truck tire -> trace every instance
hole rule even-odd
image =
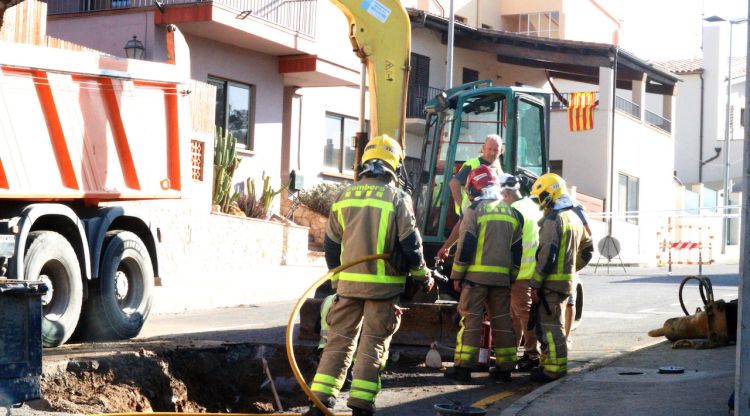
[[[138,236],[129,231],[114,231],[108,233],[105,239],[99,278],[90,282],[90,295],[84,306],[84,337],[105,340],[133,338],[139,334],[150,312],[152,301],[154,282],[152,263],[148,252],[144,244]]]
[[[50,231],[32,231],[28,236],[24,261],[24,280],[40,280],[46,283],[49,291],[42,297],[43,312],[42,325],[42,339],[44,347],[55,347],[67,341],[74,332],[81,313],[83,292],[83,286],[80,267],[74,250],[70,243],[60,234]]]

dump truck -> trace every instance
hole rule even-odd
[[[549,170],[550,93],[535,87],[495,86],[489,79],[460,85],[449,89],[428,100],[424,108],[426,119],[419,170],[412,175],[402,175],[401,185],[411,192],[418,226],[424,243],[424,253],[429,267],[435,268],[435,255],[449,235],[458,218],[448,182],[466,160],[478,156],[487,134],[499,134],[505,141],[505,153],[500,157],[503,171],[517,175],[521,180],[523,194],[527,194],[534,181]],[[406,148],[405,124],[408,74],[411,45],[411,27],[408,14],[398,0],[331,0],[347,17],[349,24],[349,36],[354,51],[365,65],[369,79],[371,135],[387,134],[399,141]],[[455,309],[455,302],[450,301],[450,284],[441,287],[449,300],[435,295],[417,297],[403,318],[401,329],[394,337],[394,343],[413,345],[430,345],[434,340],[453,346],[457,328],[452,319]],[[311,299],[302,309],[300,337],[315,338],[316,321],[319,317],[319,299]],[[578,282],[575,321],[581,320],[583,305],[583,290]],[[355,160],[359,162],[366,140],[359,135]],[[445,274],[450,274],[451,262],[451,257],[441,268]],[[408,183],[408,177],[417,177],[416,183]]]
[[[174,52],[186,52],[187,44],[174,26],[167,33],[168,63],[158,63],[115,57],[45,37],[43,33],[30,36],[8,34],[9,19],[6,13],[5,41],[0,41],[0,278],[44,282],[50,290],[43,296],[42,339],[47,348],[65,343],[77,331],[83,338],[124,339],[136,337],[150,313],[155,282],[159,273],[159,252],[160,230],[147,216],[148,201],[180,198],[183,185],[182,162],[190,119],[188,102],[189,62],[176,62]],[[42,3],[30,0],[16,7],[44,7]],[[123,201],[143,201],[139,206]]]

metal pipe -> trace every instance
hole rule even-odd
[[[615,135],[616,104],[617,84],[617,67],[618,63],[619,47],[615,46],[613,66],[613,77],[611,109],[612,114],[611,129],[610,169],[610,186],[609,199],[608,203],[610,212],[613,212],[614,207],[613,203],[613,199],[616,179],[614,175]],[[607,222],[607,236],[612,236],[613,224],[612,218],[610,217]]]
[[[722,185],[723,193],[723,207],[729,206],[729,185],[728,187],[729,178],[730,128],[731,85],[732,53],[732,35],[733,29],[732,22],[728,20],[729,26],[729,47],[728,60],[726,101],[725,128],[725,138],[723,146],[724,150],[723,159],[723,181]],[[726,208],[722,208],[725,215],[722,221],[722,234],[721,253],[725,255],[729,231],[729,220]]]
[[[448,35],[448,39],[446,80],[446,90],[452,88],[453,74],[453,66],[454,44],[455,13],[454,12],[454,0],[450,0],[450,4],[449,11],[450,15],[449,20]]]
[[[743,173],[742,194],[744,201],[742,205],[740,264],[739,287],[739,305],[737,330],[738,334],[736,349],[735,384],[735,416],[750,416],[750,372],[746,371],[750,366],[750,328],[750,257],[748,257],[748,248],[750,248],[750,236],[747,228],[750,221],[750,131],[746,117],[745,121],[743,155]],[[750,84],[745,81],[745,109],[750,108]],[[747,52],[750,53],[750,31],[748,31],[747,46]],[[746,61],[746,73],[750,73],[750,66],[747,66],[750,61]]]

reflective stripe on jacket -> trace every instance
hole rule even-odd
[[[466,209],[460,228],[458,246],[452,271],[451,279],[464,279],[477,283],[490,286],[510,286],[511,280],[510,276],[513,265],[511,246],[521,239],[523,218],[517,210],[499,200],[482,200]],[[465,261],[467,253],[461,254],[466,248],[465,243],[468,234],[475,237],[477,241],[475,253],[468,253],[469,261]]]
[[[341,244],[341,264],[348,263],[367,255],[392,253],[397,240],[402,240],[412,233],[416,233],[421,247],[421,238],[417,231],[410,197],[404,192],[391,184],[376,178],[363,178],[361,181],[344,189],[332,206],[326,231],[326,235],[333,241]],[[337,293],[342,296],[367,299],[384,299],[396,296],[402,292],[406,277],[398,273],[386,260],[378,260],[359,264],[334,276],[337,281]]]
[[[529,280],[533,276],[536,264],[536,254],[538,246],[539,230],[538,222],[542,217],[542,213],[538,205],[533,202],[530,198],[524,197],[510,205],[520,212],[524,219],[522,242],[523,242],[523,252],[520,270],[516,280]]]
[[[585,247],[592,244],[591,236],[587,233],[578,215],[570,209],[555,211],[540,220],[539,243],[536,270],[529,284],[533,288],[545,287],[556,292],[567,294],[572,293],[572,281],[576,271],[576,263],[579,252]]]

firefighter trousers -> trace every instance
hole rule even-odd
[[[531,289],[529,286],[529,280],[517,280],[512,284],[511,291],[511,315],[514,331],[516,338],[516,345],[520,347],[523,338],[524,353],[531,359],[539,359],[539,350],[537,344],[537,337],[534,330],[527,330],[531,305]]]
[[[375,412],[375,398],[381,388],[380,374],[387,360],[389,344],[400,323],[400,317],[396,315],[396,305],[399,297],[383,300],[373,300],[341,297],[337,295],[328,314],[327,321],[329,326],[327,342],[311,386],[313,393],[325,404],[331,404],[338,395],[343,384],[355,350],[357,359],[354,365],[350,394],[347,404],[350,408],[357,408]]]
[[[496,362],[495,367],[502,371],[510,371],[514,369],[517,351],[510,313],[510,288],[481,285],[470,282],[465,282],[461,292],[458,310],[461,317],[454,358],[454,367],[470,367],[475,364],[480,345],[481,331],[485,308],[489,316]]]
[[[547,376],[554,379],[564,376],[567,372],[567,341],[564,333],[563,324],[563,312],[567,305],[567,301],[570,295],[553,291],[543,288],[542,294],[549,308],[549,312],[542,303],[538,308],[538,316],[536,330],[537,336],[541,347],[540,366]]]

